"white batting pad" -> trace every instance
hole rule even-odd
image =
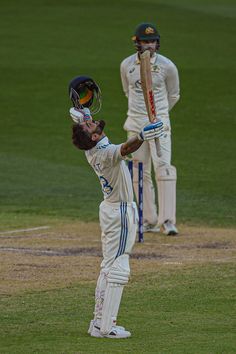
[[[105,294],[105,292],[107,284],[106,275],[104,272],[100,272],[100,274],[97,281],[97,284],[95,292],[95,303],[94,314],[94,318],[99,319],[101,319],[102,315],[102,310]]]
[[[100,330],[102,334],[107,334],[111,331],[113,323],[113,318],[116,318],[119,308],[121,300],[123,290],[124,286],[119,284],[112,283],[108,283],[107,286],[105,293],[105,297],[103,305],[102,315],[101,326]]]
[[[107,276],[107,285],[105,293],[105,296],[103,304],[102,314],[101,327],[100,331],[104,334],[110,333],[113,324],[113,320],[117,318],[118,313],[122,295],[124,285],[128,283],[130,273],[129,260],[129,254],[124,254],[116,258]]]
[[[159,212],[158,219],[158,223],[159,225],[163,224],[166,220],[170,220],[174,225],[176,222],[176,183],[177,177],[176,168],[173,166],[165,166],[158,169],[157,173],[158,195]]]
[[[129,260],[129,256],[128,254],[124,254],[115,259],[115,260],[109,271],[108,275],[107,276],[107,281],[110,283],[114,283],[124,285],[128,283],[130,273]]]

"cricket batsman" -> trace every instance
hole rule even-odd
[[[138,216],[136,204],[133,200],[133,193],[131,177],[125,161],[127,155],[136,151],[142,146],[143,142],[163,136],[163,123],[161,122],[146,125],[140,132],[121,144],[115,145],[110,142],[104,131],[105,121],[101,120],[96,121],[91,117],[101,108],[101,93],[99,87],[92,78],[85,76],[80,76],[73,79],[69,85],[69,93],[73,106],[70,110],[70,115],[75,123],[72,128],[72,136],[73,144],[80,150],[84,150],[88,162],[96,174],[100,182],[104,199],[100,204],[99,217],[101,232],[102,251],[103,257],[95,293],[94,319],[90,323],[88,332],[92,337],[117,339],[130,337],[131,333],[121,326],[117,326],[117,318],[124,287],[128,282],[130,274],[129,257],[135,241]]]

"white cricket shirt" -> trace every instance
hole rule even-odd
[[[89,163],[92,167],[97,175],[100,181],[102,188],[104,199],[112,203],[121,202],[133,202],[133,191],[131,178],[130,173],[122,155],[120,151],[121,145],[117,145],[111,144],[106,136],[99,141],[95,147],[85,152],[86,157]]]
[[[179,91],[179,78],[177,69],[174,63],[167,58],[159,54],[155,53],[151,58],[151,68],[156,109],[158,117],[164,122],[162,123],[169,125],[169,112],[178,100],[180,96]],[[127,119],[124,125],[124,130],[138,132],[149,122],[145,105],[144,97],[141,86],[140,73],[140,61],[137,53],[136,53],[123,60],[120,67],[121,73],[121,79],[124,92],[128,99],[128,106]]]

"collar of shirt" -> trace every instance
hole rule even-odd
[[[157,53],[154,53],[152,57],[150,58],[150,62],[152,65],[156,63],[155,62],[157,58]],[[137,52],[136,55],[135,64],[139,65],[140,64],[140,60]]]
[[[102,149],[106,146],[110,144],[110,142],[107,136],[103,136],[97,143],[95,146],[90,149],[86,151],[85,150],[86,155],[90,155],[91,156],[97,152],[95,151]]]
[[[98,142],[97,141],[96,148],[98,148],[99,150],[100,147],[106,145],[110,144],[110,142],[107,136],[102,137]]]

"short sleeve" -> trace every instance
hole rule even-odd
[[[117,145],[111,144],[104,149],[102,156],[103,164],[107,166],[111,166],[115,165],[122,160],[126,158],[121,155],[121,144]]]

